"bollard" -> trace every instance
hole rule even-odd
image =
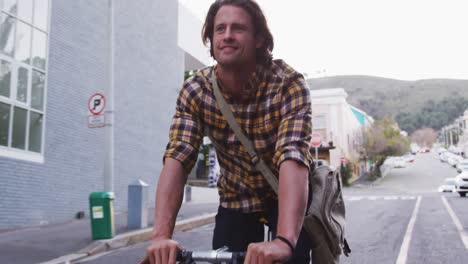
[[[192,194],[191,186],[187,185],[185,187],[185,202],[190,202],[192,197],[191,193]]]
[[[141,180],[137,180],[128,186],[128,206],[127,225],[128,229],[137,229],[146,228],[148,225],[148,215],[147,198],[147,194],[148,184],[147,184]]]

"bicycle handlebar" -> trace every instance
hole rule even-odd
[[[231,263],[243,263],[246,253],[244,252],[231,252],[216,250],[209,251],[182,251],[178,254],[177,261],[184,263],[193,263],[193,261],[206,261],[212,263],[228,262]]]
[[[229,252],[224,249],[219,250],[201,251],[188,251],[184,250],[178,253],[177,260],[178,263],[182,263],[189,264],[196,263],[196,261],[203,261],[211,263],[218,263],[225,262],[235,264],[243,263],[245,258],[246,254],[245,252]],[[142,264],[150,264],[148,257],[145,257],[145,259],[139,263]]]

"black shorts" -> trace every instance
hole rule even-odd
[[[226,246],[233,252],[241,252],[246,251],[249,244],[252,243],[264,241],[264,224],[259,220],[264,216],[268,221],[269,229],[272,233],[273,240],[276,236],[276,231],[278,215],[277,205],[273,204],[267,212],[244,213],[219,206],[216,220],[213,238],[213,249],[217,249]],[[287,263],[302,264],[302,263],[307,264],[310,262],[310,241],[304,229],[302,229],[295,250],[292,257]]]

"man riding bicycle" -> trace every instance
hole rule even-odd
[[[164,165],[160,175],[156,194],[155,219],[152,241],[147,251],[151,263],[174,263],[181,246],[171,239],[177,214],[182,202],[184,186],[188,174],[196,162],[198,151],[204,135],[210,138],[215,148],[221,169],[218,185],[220,204],[216,218],[213,240],[213,250],[226,246],[232,251],[247,251],[245,263],[309,263],[310,243],[305,231],[301,230],[308,199],[308,172],[312,160],[309,152],[311,129],[311,103],[308,88],[303,76],[283,61],[272,59],[273,38],[260,7],[254,0],[217,0],[210,7],[203,28],[202,35],[204,43],[209,45],[211,55],[218,64],[202,69],[184,82],[177,99],[176,110],[170,129],[170,138],[164,157]],[[254,146],[256,151],[280,179],[277,197],[261,173],[255,169],[250,157],[227,123],[219,108],[213,93],[213,81],[218,83],[220,89],[242,130]],[[264,242],[264,218],[268,222],[273,234],[273,240]]]

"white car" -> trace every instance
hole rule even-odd
[[[458,192],[461,197],[465,197],[467,192],[468,192],[468,172],[462,172],[455,177],[455,191]]]
[[[468,171],[468,159],[464,159],[460,161],[456,166],[457,171],[460,173],[464,171]]]
[[[441,192],[456,192],[455,185],[455,178],[446,178],[443,185],[439,186],[438,191]]]
[[[410,163],[414,162],[415,158],[414,155],[410,154],[408,154],[402,157],[404,158],[406,162]]]
[[[439,155],[443,152],[448,151],[444,148],[442,147],[437,150],[438,155]]]
[[[448,158],[451,154],[449,151],[444,151],[440,153],[439,157],[441,162],[447,162]]]
[[[462,160],[462,157],[454,154],[452,154],[448,157],[447,162],[448,164],[455,168],[458,163]]]
[[[464,160],[464,158],[463,157],[459,155],[455,155],[455,157],[456,163],[454,167],[456,168],[456,167],[460,162]]]
[[[404,158],[400,157],[401,158],[396,158],[393,164],[394,164],[394,168],[405,168],[406,166],[406,162]]]

